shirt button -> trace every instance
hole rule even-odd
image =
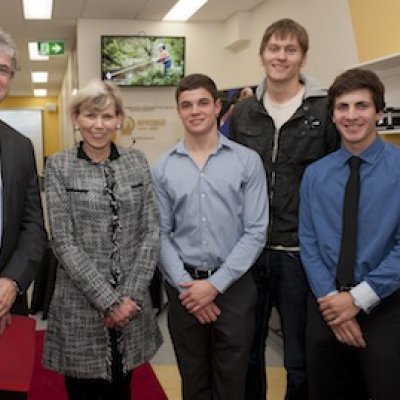
[[[202,222],[206,222],[206,218],[204,217],[201,218]]]
[[[202,242],[203,245],[206,245],[207,243],[206,239],[205,241],[204,239]]]
[[[201,193],[201,197],[204,198],[206,197],[205,193]]]

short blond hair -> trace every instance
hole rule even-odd
[[[72,114],[79,115],[82,109],[90,109],[98,111],[102,110],[111,105],[115,105],[116,114],[120,116],[124,116],[125,112],[124,112],[122,96],[120,90],[112,83],[108,81],[103,81],[99,79],[92,79],[87,85],[80,89],[78,91],[72,98],[70,106],[70,110]]]

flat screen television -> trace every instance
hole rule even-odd
[[[101,69],[102,79],[110,80],[120,86],[175,86],[184,75],[185,67],[185,37],[130,35],[121,36],[111,35],[103,35],[101,38]]]

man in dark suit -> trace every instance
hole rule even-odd
[[[0,120],[0,336],[11,322],[10,313],[27,315],[28,311],[25,292],[36,273],[42,259],[46,237],[43,225],[43,219],[33,147],[31,141]],[[0,30],[0,102],[7,96],[12,78],[16,69],[16,55],[15,44],[8,34]],[[0,399],[26,399],[26,394],[0,391]]]

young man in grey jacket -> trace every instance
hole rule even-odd
[[[299,257],[298,226],[299,185],[305,166],[337,148],[339,144],[339,137],[328,115],[326,92],[310,79],[300,73],[305,63],[309,44],[307,31],[292,19],[282,19],[267,27],[261,42],[259,53],[266,77],[256,90],[256,96],[240,101],[234,108],[230,128],[230,138],[257,151],[262,158],[269,183],[270,218],[267,244],[252,272],[258,288],[257,327],[248,371],[246,387],[246,399],[266,399],[265,361],[264,357],[269,319],[272,307],[276,307],[280,316],[284,343],[284,363],[287,373],[287,400],[306,400],[307,396],[304,343],[305,339],[306,302],[308,287]]]

